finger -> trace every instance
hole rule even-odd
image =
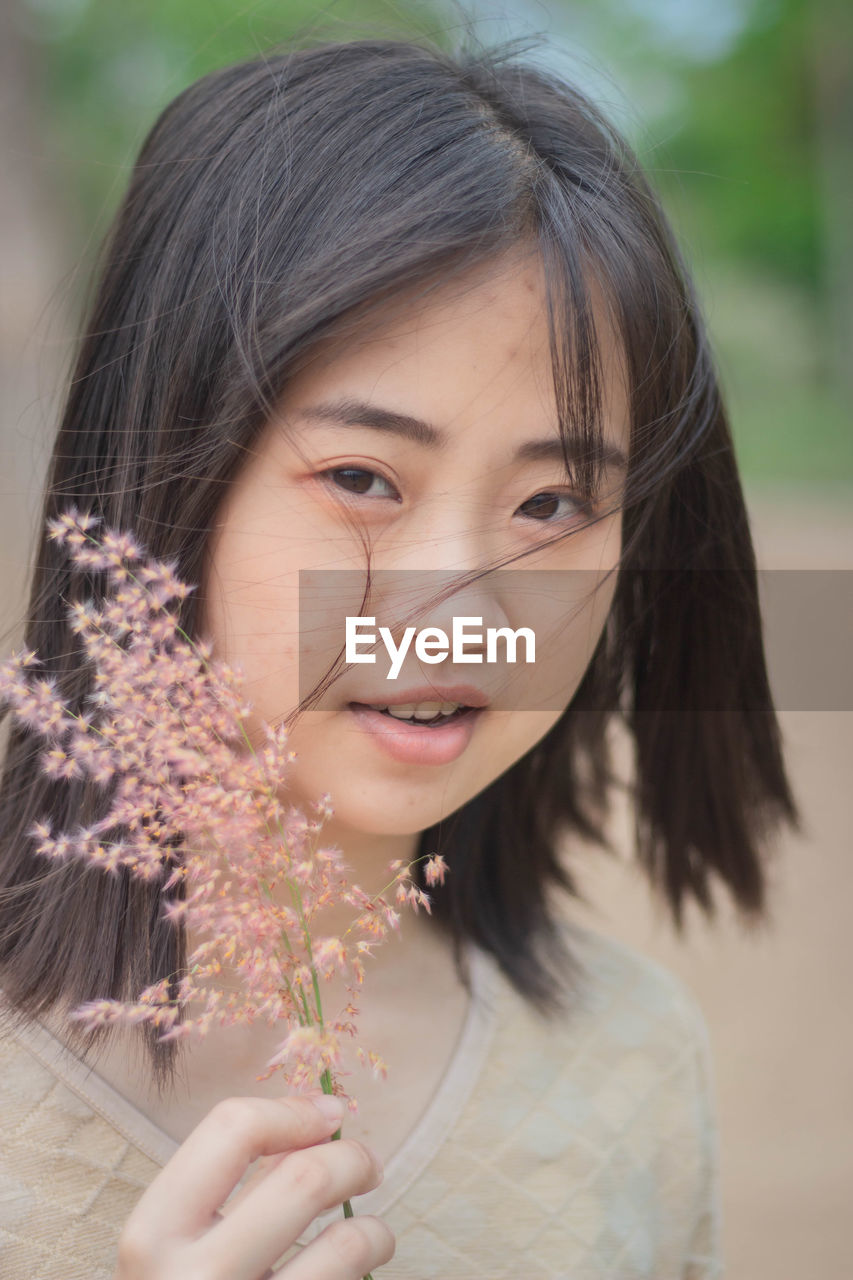
[[[263,1181],[270,1171],[279,1165],[289,1152],[284,1152],[277,1155],[257,1158],[257,1165],[251,1177],[247,1178],[243,1185],[228,1198],[218,1211],[217,1217],[225,1218]]]
[[[345,1139],[291,1153],[226,1217],[193,1246],[193,1257],[201,1274],[227,1275],[230,1280],[253,1280],[276,1261],[320,1213],[379,1185],[384,1174],[378,1157],[360,1142]]]
[[[229,1196],[216,1215],[221,1218],[227,1217],[268,1174],[275,1167],[286,1157],[289,1151],[284,1151],[275,1155],[258,1157],[255,1168],[251,1177],[246,1179],[241,1187]],[[324,1096],[322,1090],[318,1090],[300,1095],[313,1101],[317,1097]],[[331,1141],[331,1135],[322,1141]]]
[[[294,1095],[280,1100],[232,1097],[217,1104],[194,1129],[139,1200],[134,1215],[155,1224],[160,1238],[193,1238],[210,1224],[213,1215],[254,1160],[263,1155],[276,1155],[326,1141],[340,1124],[344,1108],[340,1104],[337,1118],[325,1117],[316,1103]]]
[[[396,1239],[383,1219],[367,1215],[339,1221],[329,1225],[293,1259],[273,1274],[276,1280],[335,1280],[358,1280],[390,1260],[395,1253]]]

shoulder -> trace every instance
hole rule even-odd
[[[613,1126],[631,1121],[659,1136],[669,1127],[686,1131],[709,1126],[713,1085],[709,1031],[698,1001],[683,980],[656,961],[627,945],[574,923],[559,926],[572,969],[565,977],[566,1008],[547,1017],[539,1014],[490,962],[489,992],[497,1014],[491,1061],[510,1067],[515,1077],[549,1081],[551,1093],[560,1086],[577,1100],[579,1108],[593,1108]]]
[[[710,1052],[709,1032],[704,1014],[694,994],[681,978],[662,964],[627,944],[577,924],[563,922],[560,935],[580,970],[578,1004],[588,1017],[594,1015],[599,1026],[608,1026],[625,1044],[642,1035],[646,1044],[659,1039],[665,1045],[682,1048],[686,1052]]]
[[[611,1079],[617,1094],[624,1090],[638,1111],[633,1122],[649,1130],[650,1139],[695,1167],[697,1179],[717,1160],[714,1071],[709,1029],[700,1004],[687,984],[664,965],[625,943],[572,923],[563,926],[564,942],[578,967],[577,996],[568,1013],[556,1019],[552,1029],[561,1052],[568,1051],[567,1062],[579,1054],[596,1063],[602,1079]]]
[[[649,1219],[658,1223],[660,1247],[688,1280],[714,1280],[722,1274],[722,1220],[719,1139],[715,1075],[709,1029],[698,999],[680,977],[655,960],[622,942],[571,924],[564,940],[584,966],[587,977],[586,996],[578,1022],[585,1024],[587,1040],[617,1099],[622,1099],[622,1134],[632,1150],[644,1149]],[[619,1132],[619,1107],[611,1124]],[[571,1017],[564,1026],[570,1038]]]
[[[637,949],[572,923],[564,927],[563,941],[577,968],[572,976],[570,1008],[548,1019],[538,1014],[502,976],[496,980],[496,1033],[476,1098],[494,1143],[496,1135],[507,1159],[521,1167],[531,1164],[530,1186],[557,1204],[566,1221],[594,1221],[602,1226],[590,1253],[578,1256],[577,1267],[606,1258],[608,1275],[634,1250],[637,1276],[667,1275],[707,1280],[720,1274],[718,1155],[708,1026],[695,996],[679,977]]]
[[[0,1271],[11,1280],[24,1280],[36,1275],[46,1280],[61,1280],[72,1272],[95,1280],[108,1280],[114,1270],[114,1247],[121,1225],[156,1170],[156,1166],[54,1071],[47,1047],[50,1039],[39,1032],[37,1024],[26,1024],[12,1016],[0,993],[0,1110],[3,1116],[3,1141],[0,1153]]]
[[[607,1057],[622,1045],[640,1058],[649,1077],[656,1073],[636,1118],[648,1144],[649,1169],[656,1184],[655,1196],[662,1209],[658,1217],[662,1246],[684,1280],[720,1280],[723,1274],[721,1160],[715,1072],[708,1024],[696,997],[682,979],[655,960],[618,941],[572,926],[566,940],[585,960],[589,981],[589,1007],[598,1010],[599,1024],[593,1036]]]
[[[710,1037],[705,1017],[697,999],[685,982],[662,964],[629,945],[573,922],[561,921],[558,931],[570,964],[569,971],[558,975],[566,994],[564,1010],[546,1017],[535,1012],[529,1002],[499,973],[490,957],[486,963],[490,972],[489,994],[500,1010],[499,1022],[513,1035],[522,1023],[539,1048],[546,1044],[576,1053],[595,1044],[622,1064],[639,1053],[671,1070],[679,1061],[710,1058]]]

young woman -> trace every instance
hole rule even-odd
[[[287,1280],[343,1280],[382,1266],[388,1278],[717,1277],[721,1272],[716,1136],[707,1031],[692,995],[659,965],[558,915],[555,890],[577,892],[560,852],[572,832],[602,841],[610,782],[608,726],[620,718],[634,740],[637,855],[680,926],[688,897],[712,912],[715,877],[745,913],[761,913],[765,891],[759,839],[795,815],[766,677],[751,542],[732,444],[699,313],[662,212],[628,148],[576,89],[504,49],[446,54],[423,42],[368,40],[318,45],[222,69],[193,84],[166,109],[146,140],[107,244],[47,482],[46,518],[74,504],[135,535],[201,589],[186,600],[182,626],[243,667],[257,718],[291,726],[290,796],[305,807],[328,790],[335,810],[322,838],[341,847],[358,883],[378,889],[389,861],[441,851],[450,870],[429,915],[413,915],[370,962],[358,1032],[388,1063],[387,1082],[352,1076],[359,1114],[341,1120],[257,1075],[281,1033],[255,1025],[161,1046],[146,1027],[84,1040],[65,1014],[87,999],[128,997],[182,967],[193,937],[163,917],[160,887],[70,864],[46,867],[28,833],[47,814],[58,830],[95,814],[104,797],[39,773],[32,734],[11,728],[0,795],[0,975],[6,1018],[0,1053],[5,1149],[0,1174],[4,1276],[257,1279],[275,1268]],[[299,572],[363,571],[437,571],[460,584],[427,610],[424,626],[481,615],[484,627],[524,623],[524,575],[556,571],[587,585],[546,644],[551,700],[489,700],[486,666],[424,666],[409,653],[393,696],[367,666],[351,665],[329,682],[322,710],[300,694]],[[61,550],[40,541],[26,637],[69,698],[84,704],[90,679],[64,620],[64,603],[78,590]],[[323,929],[345,929],[352,914],[334,907]],[[356,1195],[356,1217],[344,1220],[339,1205]]]

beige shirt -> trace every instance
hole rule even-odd
[[[572,923],[567,941],[589,976],[578,1006],[554,1022],[544,1022],[516,993],[488,954],[469,947],[473,990],[469,1012],[448,1068],[419,1122],[387,1164],[381,1186],[353,1201],[354,1211],[382,1215],[397,1237],[396,1257],[379,1272],[384,1280],[715,1280],[722,1276],[717,1132],[708,1030],[694,997],[674,974],[632,949]],[[117,1237],[137,1198],[178,1147],[176,1143],[37,1022],[0,1036],[0,1274],[7,1280],[112,1280]],[[285,1262],[342,1212],[334,1210],[316,1219],[280,1261]]]

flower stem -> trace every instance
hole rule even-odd
[[[322,1087],[325,1094],[332,1094],[332,1089],[331,1073],[328,1068],[323,1074],[321,1078]],[[343,1213],[345,1218],[352,1218],[354,1214],[350,1201],[348,1199],[343,1202]],[[332,1134],[332,1140],[340,1140],[342,1135],[342,1131],[340,1128]],[[373,1280],[372,1274],[368,1273],[362,1280]]]

